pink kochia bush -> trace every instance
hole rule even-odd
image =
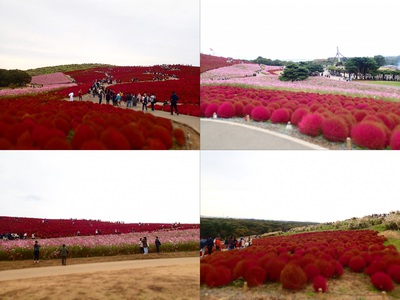
[[[254,108],[251,113],[251,118],[255,121],[266,121],[269,119],[270,115],[269,110],[263,106],[258,106]]]
[[[233,105],[229,102],[225,102],[219,106],[217,112],[218,117],[225,118],[231,118],[235,116],[235,109]]]
[[[321,126],[323,135],[325,139],[329,141],[336,142],[342,142],[346,141],[346,140],[349,135],[349,131],[348,127],[344,121],[341,118],[337,117],[330,117],[332,118],[328,118],[323,121]]]
[[[272,123],[288,123],[290,120],[291,115],[288,110],[284,108],[279,108],[281,109],[276,109],[271,115],[270,119]]]
[[[392,150],[400,150],[400,126],[397,126],[394,130],[391,136],[390,142],[390,146]]]
[[[352,128],[351,132],[351,136],[355,144],[369,149],[373,149],[377,150],[384,149],[386,145],[387,139],[385,131],[380,123],[365,121],[361,123],[357,124]]]
[[[304,117],[301,121],[298,126],[299,131],[304,134],[307,135],[315,137],[319,135],[320,135],[321,131],[322,121],[323,123],[323,117],[318,114],[309,114]]]

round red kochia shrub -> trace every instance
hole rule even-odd
[[[262,106],[258,106],[254,108],[251,113],[251,119],[258,122],[261,121],[266,121],[269,119],[270,115],[269,111],[266,107]]]
[[[267,280],[270,281],[275,282],[279,281],[281,273],[286,264],[286,262],[281,258],[278,257],[271,260],[267,263],[265,264],[265,268],[267,275]]]
[[[13,146],[9,141],[4,138],[1,138],[0,136],[0,150],[10,150],[14,147]]]
[[[305,116],[304,117],[298,125],[298,128],[300,132],[306,135],[312,136],[315,137],[321,134],[321,126],[323,121],[323,117],[318,114],[309,114]]]
[[[238,262],[233,270],[232,275],[233,280],[239,279],[240,277],[244,277],[244,276],[248,269],[258,265],[256,261],[252,259],[245,259]]]
[[[382,291],[391,291],[394,289],[394,285],[390,276],[387,274],[383,272],[375,272],[371,277],[371,283],[378,289]]]
[[[124,135],[111,126],[110,128],[106,129],[101,135],[100,140],[105,146],[108,150],[129,150],[130,148],[130,144],[129,142]]]
[[[359,123],[354,126],[351,131],[351,137],[354,143],[359,146],[371,149],[379,150],[384,148],[386,144],[387,139],[385,131],[379,123],[363,121],[362,123]]]
[[[319,292],[320,288],[321,290],[321,291],[325,293],[327,291],[327,287],[326,278],[321,275],[318,275],[314,278],[313,283],[313,287],[315,292]]]
[[[231,102],[225,102],[220,105],[219,106],[217,112],[218,117],[223,118],[231,118],[235,116],[235,109]]]
[[[235,102],[234,104],[235,114],[236,117],[243,117],[244,115],[243,110],[244,112],[244,107],[246,107],[242,104],[244,103],[239,102]]]
[[[76,129],[71,142],[73,149],[81,149],[81,147],[86,141],[95,140],[98,138],[97,134],[93,128],[85,124],[83,124],[76,128]]]
[[[65,138],[56,137],[47,142],[43,149],[46,150],[71,150],[71,146],[70,145],[66,140]]]
[[[288,263],[283,269],[280,275],[280,281],[284,289],[293,290],[300,290],[304,288],[306,286],[307,282],[307,277],[305,273],[302,269],[301,267],[296,264],[292,263]]]
[[[244,279],[247,283],[249,287],[254,287],[263,284],[266,279],[266,271],[262,268],[259,266],[254,266],[252,267],[251,267],[246,271],[244,275]]]
[[[208,106],[208,103],[201,103],[200,106],[200,117],[205,117],[205,112]]]
[[[305,269],[303,269],[306,275],[309,282],[312,282],[316,276],[320,275],[320,271],[318,267],[313,263],[310,263],[303,268]]]
[[[229,283],[230,281],[230,270],[227,268],[223,266],[218,266],[216,267],[212,267],[211,269],[207,270],[207,272],[205,275],[205,283],[210,287],[217,287],[225,285]]]
[[[173,130],[173,135],[175,140],[178,144],[180,146],[184,146],[185,144],[185,135],[182,129],[177,128]]]
[[[343,275],[344,269],[343,271],[343,267],[338,261],[334,261],[333,264],[333,265],[335,269],[335,276],[339,278],[340,277]]]
[[[353,114],[355,118],[357,123],[361,122],[368,114],[368,111],[364,110],[359,110],[357,111],[353,111]]]
[[[326,119],[322,122],[321,127],[324,138],[332,142],[344,142],[349,135],[349,131],[348,127],[342,119],[338,117],[333,117]]]
[[[290,120],[292,124],[297,126],[303,118],[305,116],[311,112],[308,109],[304,108],[298,108],[292,113],[291,118]]]
[[[349,268],[354,272],[360,273],[361,271],[362,273],[366,266],[366,262],[364,259],[361,255],[358,255],[351,257],[348,264]]]
[[[141,131],[138,125],[133,123],[132,123],[122,126],[119,131],[123,134],[130,144],[131,149],[138,150],[142,149],[144,147],[145,143],[145,139],[143,135],[143,131]]]
[[[392,150],[400,150],[400,126],[397,126],[393,131],[391,135],[390,142],[390,146]]]
[[[394,282],[399,283],[400,283],[400,265],[393,265],[389,267],[388,266],[387,274],[391,277]]]
[[[282,108],[278,109],[277,109],[271,114],[270,119],[270,121],[273,123],[288,123],[290,120],[291,115],[288,109]]]
[[[245,106],[243,110],[243,114],[246,116],[247,115],[251,116],[252,112],[252,111],[255,107],[254,105],[250,104],[249,104]]]
[[[208,118],[213,117],[213,114],[216,113],[217,113],[218,108],[218,104],[214,103],[210,103],[205,110],[204,115],[204,116]]]
[[[200,266],[200,284],[202,284],[206,283],[205,280],[206,277],[209,272],[214,268],[213,265],[206,263],[201,263]]]
[[[158,139],[165,145],[165,149],[171,149],[173,144],[171,132],[170,132],[162,126],[157,125],[153,127],[150,136],[151,138]]]
[[[335,274],[335,268],[332,262],[332,261],[327,260],[323,259],[318,259],[315,261],[315,265],[319,268],[320,272],[320,274],[327,278],[332,278]]]

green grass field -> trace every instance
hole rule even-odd
[[[396,87],[400,87],[400,81],[373,81],[361,80],[363,81],[359,81],[357,82],[372,84],[379,85],[392,86]]]

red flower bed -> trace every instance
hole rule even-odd
[[[81,236],[96,235],[96,230],[100,230],[102,234],[114,234],[116,229],[120,233],[131,233],[133,229],[135,232],[150,231],[155,231],[163,229],[173,229],[183,230],[195,228],[199,228],[199,224],[145,223],[131,223],[109,222],[97,220],[57,219],[49,219],[27,218],[0,216],[0,235],[15,233],[21,236],[27,232],[29,239],[33,233],[38,238],[54,238],[61,237],[76,236],[79,230]]]
[[[290,121],[301,133],[312,136],[317,136],[322,133],[327,140],[337,142],[344,142],[347,137],[351,137],[356,145],[371,149],[384,149],[390,145],[390,149],[399,149],[400,134],[398,134],[400,122],[400,103],[368,98],[353,97],[336,94],[327,95],[314,93],[250,88],[216,85],[211,86],[203,85],[200,94],[202,104],[206,105],[212,103],[219,106],[226,102],[232,104],[238,111],[235,116],[251,115],[255,107],[262,106],[267,108],[269,112],[268,118],[263,117],[264,121],[269,120],[273,123],[286,123]],[[255,115],[254,121],[263,121]]]
[[[212,69],[216,69],[222,67],[228,66],[240,63],[240,61],[227,58],[210,55],[204,54],[200,54],[200,72],[202,73]]]
[[[253,239],[252,246],[244,249],[214,253],[205,257],[201,261],[201,277],[204,278],[210,267],[223,266],[230,269],[233,275],[231,281],[242,278],[251,286],[255,286],[264,283],[279,281],[284,289],[295,290],[303,289],[307,284],[312,284],[315,290],[321,289],[324,293],[327,289],[327,278],[341,278],[343,273],[343,266],[352,272],[364,272],[371,277],[371,281],[377,288],[388,291],[392,289],[393,284],[392,280],[398,280],[400,276],[400,254],[396,248],[391,245],[385,246],[386,237],[378,236],[378,232],[370,230],[354,230],[352,231],[333,231],[317,232]]]
[[[42,95],[39,100],[33,97],[0,101],[0,149],[121,149],[170,149],[176,144],[181,146],[184,142],[184,136],[174,135],[171,121],[163,118],[156,117],[150,114],[121,109],[108,105],[100,105],[88,102],[53,100],[53,95]]]

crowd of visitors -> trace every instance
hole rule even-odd
[[[217,235],[214,239],[210,236],[207,238],[202,238],[200,241],[201,257],[205,256],[206,254],[211,255],[215,251],[224,251],[238,249],[242,249],[251,246],[252,238],[247,236],[247,238],[241,237],[238,240],[236,237],[232,236],[226,238],[222,244],[221,236]]]

